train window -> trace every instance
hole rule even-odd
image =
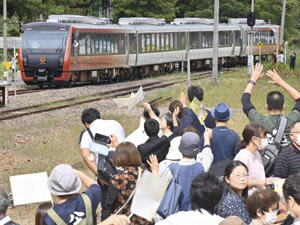
[[[155,38],[156,40],[156,35],[155,34],[151,34],[151,47],[153,48],[150,50],[154,52],[157,51],[156,48],[156,42]]]
[[[213,32],[203,32],[202,35],[202,44],[203,48],[211,48],[212,46],[213,36]]]
[[[171,33],[169,34],[170,38],[170,50],[174,50],[174,42],[173,33]]]
[[[200,48],[199,43],[199,36],[200,32],[191,32],[190,35],[190,49],[196,49]]]
[[[156,35],[156,51],[160,51],[160,35],[158,32]]]
[[[86,53],[87,55],[91,54],[91,53],[90,49],[91,51],[90,46],[90,34],[86,34],[85,39],[86,49]]]
[[[146,45],[145,50],[146,52],[150,52],[151,50],[151,35],[149,34],[147,34],[145,35],[146,39]]]
[[[177,49],[181,50],[185,50],[186,48],[186,34],[183,32],[179,33],[178,34],[178,41],[179,39],[178,43],[179,43],[178,47],[180,47]]]
[[[241,35],[240,31],[236,31],[235,34],[235,45],[237,46],[241,46]]]
[[[177,33],[173,33],[174,49],[174,50],[178,50],[178,44]]]
[[[129,34],[129,53],[131,54],[135,54],[136,52],[136,34]]]
[[[145,35],[143,34],[140,35],[140,40],[141,48],[140,48],[142,53],[144,53],[146,50],[146,42]]]
[[[161,37],[160,41],[161,39],[160,51],[165,51],[165,34],[163,33],[161,33]]]
[[[86,50],[85,45],[86,47],[85,42],[85,34],[80,34],[79,39],[79,55],[85,55],[86,53],[86,51],[85,48]]]
[[[95,34],[91,34],[91,54],[96,54],[96,35]]]
[[[170,50],[169,36],[169,35],[167,32],[165,35],[165,50],[168,51]]]

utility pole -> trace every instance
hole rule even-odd
[[[254,61],[253,50],[254,36],[254,32],[253,27],[252,25],[251,30],[249,33],[250,34],[249,36],[250,40],[248,39],[249,40],[248,49],[248,74],[251,75],[252,73],[252,68]],[[252,0],[251,5],[251,13],[254,13],[254,0]],[[249,45],[250,43],[250,47]]]
[[[215,85],[217,85],[218,79],[218,44],[219,40],[218,36],[218,32],[219,14],[219,0],[214,0],[214,24],[213,41],[213,60],[212,77],[212,83]]]
[[[7,61],[7,7],[6,0],[3,0],[3,60],[4,62]]]
[[[285,15],[286,4],[286,0],[282,0],[282,11],[281,22],[280,33],[279,48],[281,49],[283,45],[283,39],[284,31]]]

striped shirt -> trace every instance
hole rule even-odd
[[[300,149],[297,148],[294,144],[290,144],[288,147],[284,148],[278,156],[276,162],[275,161],[274,174],[275,176],[281,178],[286,178],[290,175],[300,172]]]

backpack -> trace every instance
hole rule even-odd
[[[261,154],[263,165],[264,165],[265,173],[267,177],[272,175],[273,174],[274,164],[277,157],[280,151],[280,144],[284,134],[285,129],[287,122],[287,118],[283,117],[281,117],[279,127],[275,137],[272,142],[267,145],[264,150],[260,152]]]
[[[87,194],[83,194],[85,193],[81,194],[81,195],[83,199],[85,207],[85,211],[86,217],[83,219],[78,223],[75,224],[79,225],[93,225],[93,219],[92,210],[91,201]],[[56,223],[54,224],[61,225],[67,225],[67,223],[65,223],[61,217],[57,214],[53,208],[52,208],[47,211],[48,216]],[[74,222],[76,222],[75,220]]]

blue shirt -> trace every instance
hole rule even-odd
[[[230,216],[237,216],[241,218],[246,224],[250,224],[252,219],[251,219],[247,210],[246,209],[241,197],[240,197],[236,194],[228,192],[223,195],[223,196],[217,207],[217,215],[222,216],[220,217],[226,218]]]
[[[235,155],[235,148],[236,144],[240,142],[240,138],[238,134],[232,130],[225,126],[220,126],[212,129],[212,133],[213,133],[210,143],[211,148],[214,158],[212,165],[220,161],[223,161],[227,159],[232,158],[233,159]],[[200,149],[202,150],[204,147],[204,136],[202,135],[200,143]]]
[[[86,216],[85,211],[85,207],[84,202],[81,195],[80,196],[79,194],[74,197],[60,204],[56,204],[54,207],[55,212],[57,213],[59,217],[64,220],[66,224],[71,225],[75,224],[77,222],[78,218],[83,220]],[[96,211],[100,201],[101,201],[101,189],[99,185],[95,184],[93,184],[84,192],[87,194],[91,201],[92,210],[93,218],[93,223],[95,224],[97,223],[96,218]],[[43,225],[56,225],[50,217],[49,217],[47,213],[44,217]]]
[[[211,111],[207,110],[206,109],[207,115],[204,121],[206,127],[210,128],[211,129],[215,128],[216,126],[215,120],[214,119],[211,114]]]
[[[196,115],[190,108],[186,107],[184,109],[184,117],[183,115],[180,119],[179,117],[179,127],[181,131],[186,128],[192,127],[196,129],[201,134],[203,134],[205,130],[204,126],[202,125],[201,124],[197,116]]]

